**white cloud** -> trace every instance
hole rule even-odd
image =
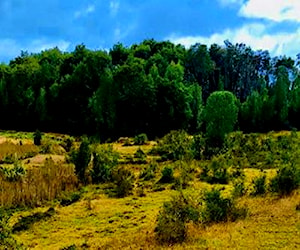
[[[242,0],[219,0],[219,1],[222,6],[237,5],[242,5],[244,1]]]
[[[244,3],[239,12],[239,15],[250,18],[261,18],[271,20],[276,22],[289,21],[300,22],[300,1],[298,0],[249,0],[245,3]],[[223,0],[221,1],[227,1]]]
[[[9,59],[9,60],[19,55],[22,50],[24,51],[28,51],[30,53],[37,53],[42,51],[43,50],[50,49],[56,47],[58,47],[61,51],[65,51],[69,48],[70,44],[70,42],[63,40],[52,41],[48,41],[45,39],[39,39],[33,40],[25,44],[21,44],[16,41],[17,40],[11,39],[1,39],[0,42],[0,52],[1,56]]]
[[[74,13],[74,17],[77,18],[79,18],[87,15],[94,12],[95,10],[95,5],[88,5],[87,7],[81,10],[79,10]]]
[[[210,45],[216,43],[222,45],[225,40],[229,40],[233,43],[244,43],[249,46],[253,49],[258,50],[258,49],[267,50],[274,56],[284,55],[295,57],[300,51],[299,45],[300,43],[300,28],[292,33],[283,32],[268,34],[267,26],[257,23],[245,25],[237,29],[227,29],[221,33],[216,33],[212,35],[207,37],[201,36],[195,36],[179,37],[175,35],[171,35],[167,39],[177,44],[181,44],[188,47],[196,43],[200,43]]]
[[[27,46],[26,50],[28,50],[28,52],[32,52],[35,53],[40,52],[44,50],[56,47],[58,47],[60,50],[65,51],[69,48],[70,44],[71,43],[64,40],[53,41],[49,42],[44,39],[37,39],[39,40],[34,40]]]
[[[120,6],[120,2],[116,0],[111,0],[109,4],[110,12],[111,16],[116,16],[119,10]]]

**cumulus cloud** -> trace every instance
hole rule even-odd
[[[249,0],[243,4],[238,15],[250,18],[262,18],[270,20],[277,22],[288,21],[300,22],[300,0],[275,0],[277,1],[271,0]],[[224,1],[230,1],[228,0],[221,0]],[[236,0],[231,0],[234,1]]]
[[[183,37],[172,35],[169,37],[167,39],[177,44],[181,44],[188,47],[196,43],[200,43],[210,45],[214,43],[221,44],[226,40],[228,40],[234,43],[244,43],[250,46],[256,50],[262,49],[263,50],[268,50],[274,56],[285,55],[294,57],[298,54],[300,49],[298,45],[300,44],[300,28],[294,32],[290,33],[285,32],[281,32],[269,34],[267,26],[259,23],[254,23],[252,24],[247,24],[237,29],[227,29],[220,33],[216,33],[206,37],[204,36],[189,36]]]

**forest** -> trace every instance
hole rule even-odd
[[[222,46],[215,44],[208,46],[201,44],[195,44],[189,48],[166,41],[157,41],[150,39],[128,47],[120,43],[113,46],[109,51],[101,50],[91,50],[82,44],[77,46],[73,52],[61,52],[57,47],[34,54],[22,51],[20,55],[9,62],[0,65],[0,101],[1,129],[12,129],[26,131],[40,130],[80,135],[96,135],[105,140],[109,138],[113,139],[123,136],[134,136],[144,132],[151,138],[162,136],[171,130],[185,130],[192,134],[204,133],[208,130],[207,117],[211,112],[206,112],[208,98],[214,91],[225,91],[233,93],[237,116],[231,130],[238,130],[246,132],[263,132],[286,129],[299,129],[300,97],[299,61],[285,56],[271,57],[268,51],[254,50],[244,44],[233,44],[226,40]],[[217,112],[221,101],[217,99],[209,106]],[[222,110],[217,116],[225,115]]]

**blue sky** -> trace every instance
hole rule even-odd
[[[169,40],[175,43],[180,43],[188,47],[197,42],[209,45],[213,43],[223,44],[224,40],[228,39],[232,42],[243,42],[255,49],[268,49],[273,56],[285,54],[294,57],[300,52],[300,0],[64,0],[0,0],[0,62],[7,62],[20,54],[21,49],[30,52],[36,52],[57,46],[63,51],[72,51],[77,44],[83,43],[90,49],[108,49],[118,42],[128,45],[139,43],[145,39],[152,38],[158,40]]]

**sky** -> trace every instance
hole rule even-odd
[[[7,62],[20,54],[21,50],[36,53],[56,46],[63,51],[73,51],[76,45],[84,44],[91,49],[102,49],[109,50],[115,44],[120,42],[127,46],[153,38],[159,41],[166,40],[184,45],[188,48],[191,44],[200,43],[209,45],[215,43],[223,45],[225,39],[235,43],[244,43],[256,50],[260,49],[269,50],[272,56],[285,55],[295,57],[300,51],[300,0],[42,0],[0,0],[0,62]]]

